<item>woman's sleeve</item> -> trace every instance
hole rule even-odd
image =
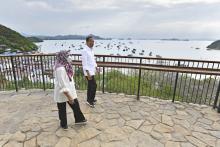
[[[58,69],[60,70],[57,70],[57,75],[56,73],[57,77],[57,80],[59,81],[57,81],[60,87],[61,88],[60,93],[66,92],[70,92],[69,86],[69,82],[70,82],[67,76],[67,74],[65,70],[62,69]]]

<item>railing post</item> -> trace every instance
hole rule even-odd
[[[11,56],[11,59],[12,69],[14,80],[16,91],[17,93],[18,91],[18,85],[16,76],[14,63],[13,58],[13,56]]]
[[[176,75],[174,87],[174,90],[172,102],[176,101],[175,100],[176,92],[177,84],[178,80],[179,72],[177,72]],[[180,66],[180,61],[178,61],[178,66]]]
[[[43,66],[43,62],[42,55],[40,57],[41,67],[41,71],[43,83],[43,88],[45,92],[46,89],[44,76],[44,71],[42,70],[44,70]]]
[[[142,58],[140,58],[140,62],[139,71],[138,84],[138,89],[137,96],[137,100],[140,100],[140,90],[141,76],[141,68],[142,62]]]
[[[102,93],[106,92],[105,91],[104,89],[105,85],[105,81],[104,83],[105,79],[105,67],[103,65],[103,70],[102,74],[103,72],[102,81]],[[105,61],[105,57],[103,57],[103,64]]]
[[[218,86],[215,97],[215,100],[213,105],[213,109],[215,109],[217,104],[219,95],[220,87],[220,82],[219,80]],[[218,113],[220,109],[218,106]],[[219,105],[220,105],[220,104],[219,103]]]

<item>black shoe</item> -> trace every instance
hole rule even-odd
[[[86,119],[82,121],[75,122],[76,125],[80,125],[85,124],[87,123],[87,119]]]
[[[68,130],[68,126],[67,125],[65,126],[64,127],[62,126],[60,127],[64,130]]]
[[[94,106],[95,108],[94,103],[89,103],[88,101],[86,102],[90,107],[94,108]]]

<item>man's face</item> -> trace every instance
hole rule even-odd
[[[94,40],[95,39],[91,38],[87,41],[87,46],[91,48],[94,46]]]

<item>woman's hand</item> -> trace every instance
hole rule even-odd
[[[71,99],[67,102],[69,102],[69,104],[73,105],[74,103],[74,99]]]
[[[64,94],[68,99],[68,101],[71,105],[74,104],[74,100],[70,95],[68,92],[64,92]]]

